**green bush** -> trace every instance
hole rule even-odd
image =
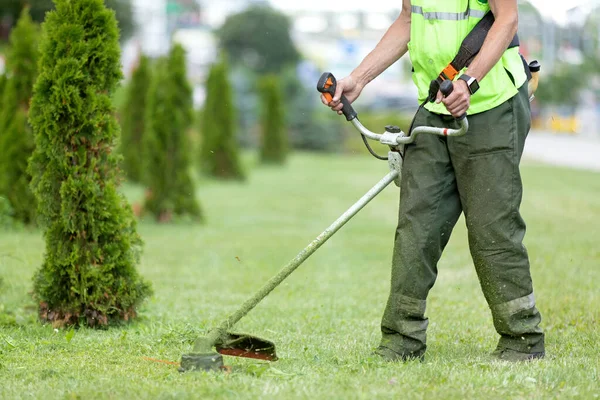
[[[36,147],[29,166],[32,177],[32,188],[37,198],[40,220],[45,229],[46,250],[42,266],[34,276],[34,298],[38,301],[40,318],[58,325],[81,323],[90,326],[105,326],[113,322],[129,320],[136,317],[138,306],[151,292],[151,286],[140,278],[136,270],[142,243],[136,231],[136,224],[131,208],[117,189],[119,174],[114,148],[119,132],[111,97],[122,76],[120,65],[119,35],[114,12],[106,9],[102,0],[56,0],[56,9],[46,15],[40,49],[39,75],[35,85],[30,114],[30,121],[34,131]]]
[[[581,89],[587,85],[587,80],[584,76],[580,79],[572,79],[571,77],[585,75],[581,66],[564,63],[558,65],[549,75],[543,71],[540,74],[540,81],[535,95],[536,101],[541,107],[556,106],[562,106],[574,112],[579,105]]]
[[[227,66],[224,60],[212,65],[207,81],[207,95],[201,122],[202,143],[200,153],[200,164],[202,172],[209,176],[225,179],[236,179],[241,180],[245,179],[238,153],[238,144],[235,137],[236,117],[231,87],[227,74]]]
[[[201,210],[195,196],[196,192],[190,174],[190,148],[187,137],[187,132],[193,122],[193,105],[192,90],[187,80],[185,62],[185,52],[181,45],[174,45],[168,58],[158,61],[150,90],[146,117],[147,131],[144,138],[144,146],[146,165],[145,170],[147,174],[145,182],[149,189],[149,193],[144,209],[154,215],[157,220],[167,222],[174,216],[189,216],[198,221],[202,219]]]
[[[261,154],[261,162],[268,163],[283,164],[287,158],[288,150],[287,126],[285,122],[284,107],[282,95],[282,90],[279,78],[274,75],[269,75],[262,78],[260,83],[261,113],[261,129],[262,133]]]
[[[5,228],[10,228],[14,226],[14,211],[8,199],[4,197],[0,196],[0,228],[7,229]]]
[[[134,71],[126,90],[125,101],[121,114],[121,136],[120,151],[123,156],[123,168],[126,174],[127,179],[133,182],[140,183],[142,180],[143,166],[143,158],[144,154],[142,149],[143,137],[145,130],[145,118],[149,84],[151,77],[149,61],[146,56],[142,56],[137,67]]]
[[[290,105],[294,110],[290,119],[288,123],[290,127],[291,142],[293,149],[323,152],[336,152],[343,151],[343,144],[345,139],[344,132],[348,129],[347,122],[343,119],[339,118],[331,111],[322,105],[317,96],[320,106],[316,108],[311,106],[302,106],[297,107]],[[314,95],[306,96],[306,102],[314,101]]]
[[[10,41],[10,46],[7,56],[7,72],[10,76],[3,93],[2,108],[0,108],[0,161],[0,195],[4,196],[10,203],[14,212],[15,220],[27,224],[33,223],[35,219],[35,198],[29,186],[30,178],[27,173],[27,163],[34,149],[33,134],[27,120],[29,111],[29,103],[31,98],[34,82],[37,74],[38,44],[39,31],[37,26],[30,17],[28,8],[25,7],[15,29],[11,32]]]
[[[344,126],[327,107],[324,107],[319,98],[319,94],[316,90],[316,83],[307,88],[298,78],[296,68],[287,68],[283,73],[283,79],[282,84],[286,99],[285,103],[286,109],[286,121],[289,131],[290,144],[293,149],[324,152],[333,152],[342,150],[341,146]]]

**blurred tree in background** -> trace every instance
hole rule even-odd
[[[144,164],[143,158],[144,154],[142,145],[145,129],[148,92],[151,80],[151,71],[150,62],[147,56],[142,55],[137,66],[133,72],[131,79],[126,89],[125,100],[121,114],[121,136],[120,151],[124,158],[123,163],[123,168],[129,181],[141,184]]]
[[[111,96],[122,78],[117,23],[113,13],[106,9],[102,0],[56,0],[56,10],[47,14],[40,46],[40,68],[31,104],[30,121],[34,131],[36,147],[28,169],[32,177],[32,188],[37,198],[40,221],[45,229],[44,235],[46,246],[43,263],[34,276],[34,298],[38,301],[40,319],[59,325],[80,323],[90,326],[104,326],[117,321],[127,321],[137,316],[137,307],[151,292],[151,287],[136,272],[142,242],[136,231],[136,223],[131,208],[116,188],[120,179],[117,158],[113,152],[119,129]]]
[[[31,177],[27,174],[28,161],[34,149],[33,133],[28,122],[29,104],[32,95],[33,87],[37,74],[39,27],[32,20],[26,7],[22,13],[17,25],[10,35],[10,46],[7,56],[7,72],[10,77],[3,92],[2,108],[0,108],[0,161],[0,195],[4,196],[10,203],[13,211],[13,216],[17,221],[27,224],[35,223],[35,198],[29,186]]]
[[[555,106],[566,105],[574,110],[578,106],[580,90],[587,85],[586,80],[590,75],[585,73],[580,65],[562,64],[556,66],[550,74],[540,74],[540,79],[538,88],[535,95],[536,101],[542,106]],[[574,76],[579,76],[579,79],[573,79]]]
[[[261,137],[262,141],[261,146],[261,162],[266,163],[283,164],[287,158],[288,148],[288,132],[286,128],[285,119],[282,88],[280,84],[280,78],[276,75],[266,75],[260,80],[261,108]]]
[[[160,59],[157,64],[149,93],[146,117],[146,131],[143,138],[144,144],[145,176],[144,180],[149,192],[144,209],[153,214],[158,221],[167,222],[174,216],[188,216],[201,221],[201,210],[195,196],[196,192],[190,173],[190,147],[188,143],[187,133],[193,122],[193,107],[192,90],[187,80],[185,58],[185,50],[179,45],[173,45],[167,59]]]
[[[223,179],[234,179],[243,180],[245,177],[239,157],[238,143],[235,137],[236,116],[235,107],[231,86],[228,77],[226,60],[222,60],[212,66],[208,76],[206,84],[207,92],[205,105],[201,117],[201,128],[202,140],[200,154],[200,164],[202,172],[210,176]]]
[[[14,212],[8,199],[0,195],[0,229],[4,229],[11,228],[15,225],[14,216]]]
[[[270,7],[258,5],[250,7],[243,12],[229,16],[217,33],[221,48],[225,50],[233,62],[248,66],[257,73],[279,73],[287,66],[296,64],[299,60],[300,56],[290,35],[291,23],[287,16]]]
[[[316,92],[316,84],[307,88],[298,78],[296,68],[287,68],[282,75],[282,89],[285,96],[285,108],[294,111],[286,113],[286,122],[289,133],[290,143],[292,148],[310,151],[321,151],[330,152],[339,150],[344,137],[343,133],[346,126],[327,108],[322,105]]]
[[[261,113],[259,80],[261,75],[270,73],[280,75],[281,88],[285,96],[285,108],[294,111],[285,113],[284,128],[287,132],[291,148],[308,150],[329,151],[339,148],[343,130],[340,125],[315,98],[314,86],[308,88],[299,80],[297,67],[301,57],[291,37],[291,23],[287,16],[276,10],[266,6],[254,6],[240,13],[229,16],[223,25],[217,32],[221,49],[229,55],[233,69],[233,83],[236,95],[234,100],[237,106],[239,120],[237,125],[243,132],[250,132],[255,125],[260,124],[260,118],[255,117]],[[249,135],[243,135],[239,140],[246,145],[254,145]]]
[[[581,93],[585,91],[594,90],[594,78],[599,76],[600,72],[600,7],[596,7],[588,15],[583,24],[572,24],[565,27],[557,28],[557,36],[561,37],[559,52],[569,49],[569,55],[577,57],[570,57],[566,54],[560,54],[552,70],[546,73],[542,70],[539,87],[536,93],[536,100],[542,107],[561,106],[573,113],[581,104]]]
[[[592,76],[600,76],[600,4],[592,10],[586,20],[582,28],[582,32],[580,36],[582,44],[584,59],[583,67],[586,73]]]
[[[6,75],[4,74],[0,74],[0,110],[2,110],[3,104],[3,96],[5,89],[7,81]],[[1,137],[1,132],[0,135]]]
[[[34,21],[40,23],[44,20],[46,12],[55,8],[53,0],[1,0],[0,9],[0,17],[4,17],[9,21],[16,21],[22,10],[26,6],[30,7],[30,12]],[[135,27],[131,4],[131,0],[105,0],[106,7],[114,10],[117,16],[121,41],[129,38],[134,31]],[[0,37],[0,40],[7,39]]]

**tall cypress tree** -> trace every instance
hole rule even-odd
[[[238,144],[235,137],[235,121],[236,115],[231,86],[227,74],[227,66],[224,60],[213,65],[208,76],[206,101],[202,115],[202,124],[201,128],[202,136],[201,156],[200,163],[202,171],[207,175],[219,178],[244,180],[245,176],[238,156]]]
[[[11,33],[10,40],[10,46],[7,56],[7,72],[11,77],[7,82],[3,94],[2,106],[0,112],[0,194],[8,200],[13,210],[15,219],[26,224],[33,223],[35,218],[35,198],[29,186],[30,178],[27,172],[27,165],[34,148],[33,134],[28,122],[29,105],[37,72],[38,46],[39,29],[37,25],[32,21],[27,6],[22,12],[16,27]]]
[[[146,118],[147,130],[144,137],[144,144],[147,176],[145,181],[150,191],[144,208],[153,214],[158,221],[167,222],[174,216],[189,216],[196,220],[202,220],[201,210],[195,196],[195,189],[190,174],[190,147],[188,143],[187,132],[191,126],[193,117],[193,100],[191,87],[187,80],[185,61],[185,51],[181,45],[174,45],[167,59],[161,59],[157,64],[149,94]]]
[[[262,109],[261,128],[262,132],[261,155],[261,159],[262,163],[282,164],[285,162],[288,152],[288,143],[282,95],[282,91],[279,78],[275,75],[268,75],[261,78],[260,85],[260,96]]]
[[[34,296],[39,302],[40,319],[59,325],[82,323],[91,326],[99,326],[136,317],[139,304],[151,293],[150,285],[140,278],[135,268],[139,258],[141,242],[131,208],[117,189],[118,177],[117,158],[112,152],[119,132],[111,97],[122,77],[120,63],[119,34],[114,14],[105,7],[102,0],[55,0],[56,9],[46,15],[40,49],[39,75],[35,85],[30,114],[30,120],[34,130],[36,147],[28,168],[33,176],[32,187],[38,200],[38,208],[45,231],[46,251],[42,266],[34,275]]]
[[[145,129],[145,117],[149,85],[151,80],[151,72],[148,57],[142,55],[138,65],[132,75],[131,80],[128,85],[125,102],[122,112],[121,124],[122,128],[120,149],[124,159],[122,164],[128,180],[138,183],[142,182],[143,164],[143,155],[142,140]]]

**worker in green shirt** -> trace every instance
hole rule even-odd
[[[453,119],[467,113],[470,127],[466,136],[450,138],[422,135],[405,148],[398,226],[396,230],[390,293],[382,320],[382,339],[376,353],[389,361],[423,358],[426,350],[426,299],[437,277],[437,264],[461,213],[465,215],[470,250],[482,290],[490,308],[493,322],[500,339],[494,355],[503,360],[520,361],[544,357],[544,335],[540,327],[541,316],[536,307],[527,251],[523,244],[526,226],[519,212],[522,195],[522,184],[519,165],[531,120],[526,71],[517,46],[511,46],[518,27],[517,0],[403,0],[402,11],[375,48],[348,77],[340,80],[332,102],[322,101],[340,114],[342,93],[352,102],[356,100],[365,86],[408,52],[414,69],[413,76],[420,102],[426,103],[415,116],[414,126],[446,127],[455,123]],[[462,41],[484,15],[491,11],[495,19],[480,51],[467,68],[455,72],[454,91],[445,99],[438,91],[436,101],[426,102],[430,84],[457,54]]]

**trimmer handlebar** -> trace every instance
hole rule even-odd
[[[423,126],[412,129],[410,136],[406,136],[403,132],[391,135],[387,133],[379,134],[372,132],[362,125],[358,119],[354,119],[352,122],[356,129],[367,138],[389,145],[400,145],[413,143],[418,135],[425,133],[441,136],[450,137],[465,135],[468,130],[469,126],[466,116],[461,119],[457,119],[460,125],[459,129],[442,128]],[[389,138],[393,135],[393,139]]]
[[[417,127],[412,130],[409,137],[404,132],[396,133],[386,132],[382,134],[375,133],[364,127],[357,117],[357,113],[343,94],[341,100],[343,107],[342,111],[348,121],[351,121],[357,130],[365,137],[387,145],[394,146],[412,143],[419,134],[424,133],[432,134],[442,136],[463,136],[468,130],[469,125],[465,114],[455,119],[461,126],[457,129],[441,128],[426,126]],[[331,102],[336,90],[337,82],[332,73],[326,72],[321,77],[317,85],[317,90],[324,95],[327,101]],[[440,90],[444,96],[449,96],[454,89],[452,81],[444,80],[440,86]]]

